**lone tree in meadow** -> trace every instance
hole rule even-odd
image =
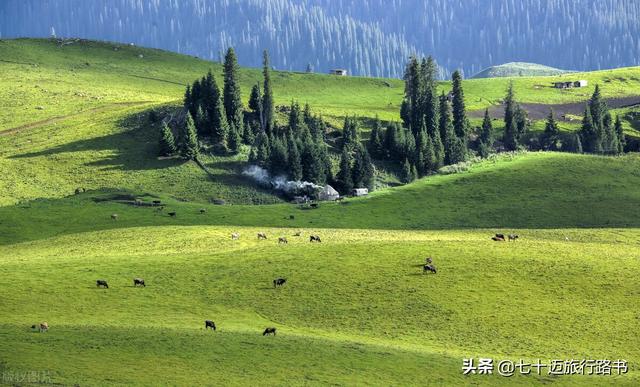
[[[185,159],[196,159],[199,153],[199,148],[198,139],[194,122],[191,115],[188,111],[183,128],[183,132],[181,138],[180,155]]]
[[[262,130],[266,131],[269,133],[273,132],[275,115],[274,110],[275,106],[274,105],[272,85],[271,85],[269,56],[266,49],[263,54],[263,75],[264,79],[262,101],[262,119],[261,124]]]
[[[160,156],[169,156],[175,154],[177,150],[176,148],[174,135],[171,129],[167,124],[168,123],[163,122],[161,130],[160,147]]]
[[[223,99],[227,122],[237,130],[243,128],[243,110],[241,98],[241,93],[239,81],[239,66],[237,62],[237,58],[233,48],[229,48],[225,56],[224,67],[224,82]]]

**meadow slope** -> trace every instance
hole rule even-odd
[[[0,248],[1,365],[10,370],[50,370],[52,381],[65,384],[236,384],[287,385],[364,384],[384,385],[467,384],[526,384],[555,382],[559,385],[613,383],[630,386],[639,383],[640,342],[636,333],[640,295],[636,282],[640,259],[636,229],[520,231],[520,243],[496,243],[489,240],[490,230],[419,232],[303,229],[303,237],[292,236],[297,229],[156,226],[80,233]],[[510,378],[495,376],[461,377],[461,364],[464,357],[518,360],[604,358],[629,360],[632,372],[619,377],[552,377],[547,375]],[[440,269],[437,275],[423,275],[420,265],[429,254]],[[30,333],[29,324],[46,319],[52,327],[47,334]],[[281,276],[289,280],[283,288],[273,289],[271,279]],[[324,242],[310,245],[305,235],[319,232]],[[131,277],[145,277],[147,288],[133,288]],[[203,320],[214,319],[219,331],[205,331]],[[262,337],[265,326],[277,326],[276,337]],[[96,289],[95,279],[108,279],[110,289]],[[258,242],[255,232],[266,231],[270,239]],[[289,245],[278,245],[274,237],[288,236]],[[232,241],[228,234],[234,231],[241,233],[240,241]]]
[[[247,149],[235,157],[202,156],[211,177],[192,162],[157,158],[157,129],[147,122],[149,109],[179,105],[185,84],[212,68],[218,77],[221,66],[186,56],[119,44],[81,41],[61,47],[49,40],[0,40],[0,355],[0,376],[45,371],[49,382],[65,385],[429,385],[535,385],[638,385],[640,381],[639,301],[638,272],[640,268],[640,155],[609,157],[546,152],[504,154],[485,160],[458,174],[429,176],[406,186],[381,189],[364,198],[349,198],[340,203],[321,203],[316,210],[289,204],[241,175]],[[336,125],[345,114],[396,120],[403,89],[402,81],[276,72],[273,77],[277,103],[306,102]],[[556,359],[628,359],[631,372],[618,376],[461,376],[463,357],[536,361]],[[514,82],[522,99],[534,103],[580,102],[587,98],[596,82],[603,82],[606,97],[639,95],[640,67],[574,75],[590,80],[590,88],[563,92],[546,86],[553,78],[518,78]],[[466,99],[472,109],[497,104],[509,79],[465,81]],[[242,69],[243,95],[261,77],[258,69]],[[520,234],[519,242],[493,243],[488,237],[498,232]],[[439,274],[421,274],[426,256],[433,256]],[[32,332],[30,325],[46,320],[51,326],[49,333]],[[219,329],[215,333],[204,329],[204,319],[214,319]],[[263,337],[261,331],[268,326],[278,327],[277,337]],[[148,287],[133,288],[133,277],[144,277]],[[273,278],[287,277],[285,287],[273,289]],[[110,289],[96,289],[96,279],[107,279]],[[323,243],[308,243],[309,234],[320,234]],[[166,206],[162,212],[149,204],[158,199]],[[265,242],[254,237],[261,231],[270,236]],[[288,237],[289,244],[278,245],[278,236]],[[240,241],[231,241],[231,232],[240,232]],[[226,199],[226,205],[212,205],[214,199]]]

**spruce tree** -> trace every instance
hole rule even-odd
[[[617,148],[617,154],[621,154],[624,153],[624,148],[626,144],[625,134],[624,133],[622,123],[619,116],[617,115],[616,117],[614,129],[617,135],[617,141],[618,139]]]
[[[193,111],[193,102],[190,84],[186,86],[185,94],[183,100],[183,105],[185,109],[189,111]]]
[[[556,121],[554,117],[553,109],[550,109],[549,115],[548,115],[543,134],[541,144],[544,150],[560,150],[557,143],[560,132]]]
[[[365,148],[359,143],[355,148],[353,160],[352,171],[352,178],[354,187],[359,188],[363,188],[363,180],[365,172],[365,163],[364,156]]]
[[[391,158],[395,158],[396,141],[395,143],[396,137],[396,133],[398,125],[395,123],[390,123],[387,127],[384,138],[384,146],[386,150],[386,156]]]
[[[439,103],[437,93],[437,65],[431,55],[426,62],[424,78],[425,86],[424,84],[425,89],[423,99],[423,108],[424,118],[428,135],[433,136],[438,131],[439,113]]]
[[[513,82],[510,82],[508,87],[507,94],[505,98],[505,112],[504,117],[505,127],[503,141],[505,148],[512,151],[517,149],[519,144],[518,143],[517,115],[517,105],[514,91]]]
[[[225,114],[220,91],[213,76],[209,82],[211,85],[211,93],[208,99],[209,101],[207,114],[209,118],[213,141],[221,146],[223,150],[228,150],[228,138],[230,130]]]
[[[249,108],[252,112],[252,118],[256,121],[258,125],[262,128],[263,117],[262,110],[262,98],[259,84],[255,84],[252,88],[249,100]]]
[[[433,144],[435,158],[434,160],[434,164],[432,168],[435,172],[444,165],[445,153],[444,146],[442,142],[439,130],[438,130],[431,136],[431,140]]]
[[[301,156],[296,143],[291,137],[288,141],[288,154],[289,166],[288,166],[290,178],[295,181],[300,181],[302,178],[302,165]]]
[[[225,55],[224,68],[224,82],[223,99],[226,117],[228,124],[237,128],[242,128],[243,110],[241,96],[241,91],[239,81],[239,67],[234,49],[230,47]]]
[[[489,112],[486,108],[479,138],[479,152],[481,157],[487,157],[491,152],[493,145],[494,140],[493,137],[493,130],[492,123]]]
[[[337,173],[336,179],[338,184],[338,188],[342,194],[348,194],[352,191],[354,187],[352,178],[351,159],[349,154],[345,148],[342,152],[341,157],[338,174]]]
[[[370,135],[369,147],[372,155],[376,158],[384,158],[384,139],[382,131],[382,125],[377,115],[376,115]]]
[[[440,131],[442,135],[445,155],[444,164],[454,164],[464,160],[466,151],[461,139],[456,136],[454,127],[453,126],[451,111],[446,96],[442,95],[441,97],[440,112]]]
[[[273,98],[273,94],[271,82],[269,56],[266,49],[263,54],[263,75],[264,79],[262,101],[262,129],[270,133],[273,131],[274,125],[275,115],[274,111],[275,107]]]
[[[201,106],[198,106],[196,112],[195,119],[195,123],[197,131],[197,133],[201,136],[206,136],[211,132],[207,128],[208,119]]]
[[[171,128],[163,121],[161,130],[160,147],[160,156],[169,156],[175,153],[176,151],[175,139]]]
[[[362,183],[361,181],[362,186],[367,188],[371,191],[374,187],[375,171],[374,166],[369,153],[366,148],[362,147],[362,162],[363,166],[362,179]]]
[[[190,113],[187,114],[183,128],[182,140],[180,148],[180,152],[181,156],[185,159],[196,159],[199,153],[199,148],[197,134],[194,121]]]
[[[402,165],[401,176],[401,181],[406,184],[411,182],[414,180],[414,176],[412,174],[412,167],[408,159],[405,159]]]
[[[259,131],[254,144],[255,152],[256,153],[255,162],[260,166],[264,168],[268,166],[270,157],[269,153],[270,149],[269,139],[264,131]]]
[[[269,170],[274,174],[286,174],[288,171],[288,154],[286,145],[283,138],[275,136],[270,140],[270,157]]]
[[[238,153],[239,152],[242,141],[242,137],[240,133],[240,130],[235,127],[236,126],[231,125],[230,128],[228,139],[228,147],[230,151],[234,153]]]
[[[593,120],[590,107],[588,103],[585,107],[581,128],[579,132],[581,140],[581,144],[585,152],[590,153],[602,153],[602,145],[601,140],[598,136],[596,128],[594,126]]]
[[[464,98],[464,93],[462,83],[462,77],[460,71],[456,70],[453,74],[452,79],[453,88],[452,91],[453,96],[452,101],[452,112],[454,129],[457,137],[461,139],[466,146],[469,129],[469,124],[466,113]]]
[[[409,111],[409,123],[408,127],[413,131],[417,132],[421,126],[421,122],[423,117],[422,111],[420,105],[420,98],[423,85],[421,81],[420,66],[416,57],[412,56],[407,64],[404,75],[405,87],[405,98],[408,103]]]
[[[245,121],[243,127],[242,139],[245,144],[249,145],[253,145],[255,141],[255,137],[254,132],[251,126],[248,121]]]

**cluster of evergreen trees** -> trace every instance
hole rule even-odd
[[[238,79],[239,68],[236,55],[233,48],[229,48],[225,56],[223,76],[224,80],[223,91],[218,86],[216,80],[210,71],[199,80],[194,81],[193,86],[187,86],[184,98],[184,106],[189,116],[194,120],[198,135],[203,138],[208,138],[219,150],[235,152],[239,150],[244,132],[243,109],[241,98],[241,92]]]
[[[614,123],[606,103],[602,98],[599,86],[596,85],[595,90],[590,100],[586,105],[581,128],[579,134],[583,151],[587,153],[608,154],[621,154],[624,150],[625,141],[622,124],[618,115]]]
[[[469,145],[470,125],[466,113],[461,73],[457,71],[453,74],[453,89],[449,95],[442,94],[438,97],[437,88],[437,65],[431,57],[422,60],[412,57],[407,64],[404,77],[405,83],[405,94],[400,113],[402,124],[391,122],[384,131],[377,119],[371,131],[370,148],[375,158],[396,160],[402,167],[402,179],[407,182],[436,171],[444,165],[454,164],[465,160],[468,154]]]
[[[265,130],[259,129],[249,155],[249,162],[260,166],[275,176],[285,176],[294,181],[307,181],[322,185],[333,180],[332,166],[328,148],[325,141],[326,125],[322,119],[311,114],[309,105],[305,105],[304,111],[296,101],[291,103],[287,126],[280,126],[273,123],[269,124],[269,120],[261,109],[265,105],[256,102],[261,98],[259,90],[254,87],[256,98],[252,98],[253,103],[250,103],[254,122],[264,122]]]

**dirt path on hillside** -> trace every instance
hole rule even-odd
[[[4,130],[0,130],[0,136],[6,136],[26,130],[57,122],[88,113],[100,113],[115,107],[124,107],[137,106],[152,103],[155,101],[141,101],[137,102],[122,102],[112,103],[105,105],[62,116],[58,116],[35,122]]]
[[[559,120],[571,121],[565,116],[569,115],[582,116],[587,101],[573,103],[553,104],[521,103],[521,105],[527,112],[530,119],[535,120],[545,119],[549,113],[549,109],[553,108],[555,117]],[[613,98],[605,99],[609,108],[614,109],[640,105],[640,96],[630,96],[632,97]],[[504,105],[498,105],[489,107],[489,113],[492,118],[504,119]],[[484,115],[484,109],[469,112],[469,116],[473,118],[482,118]]]

